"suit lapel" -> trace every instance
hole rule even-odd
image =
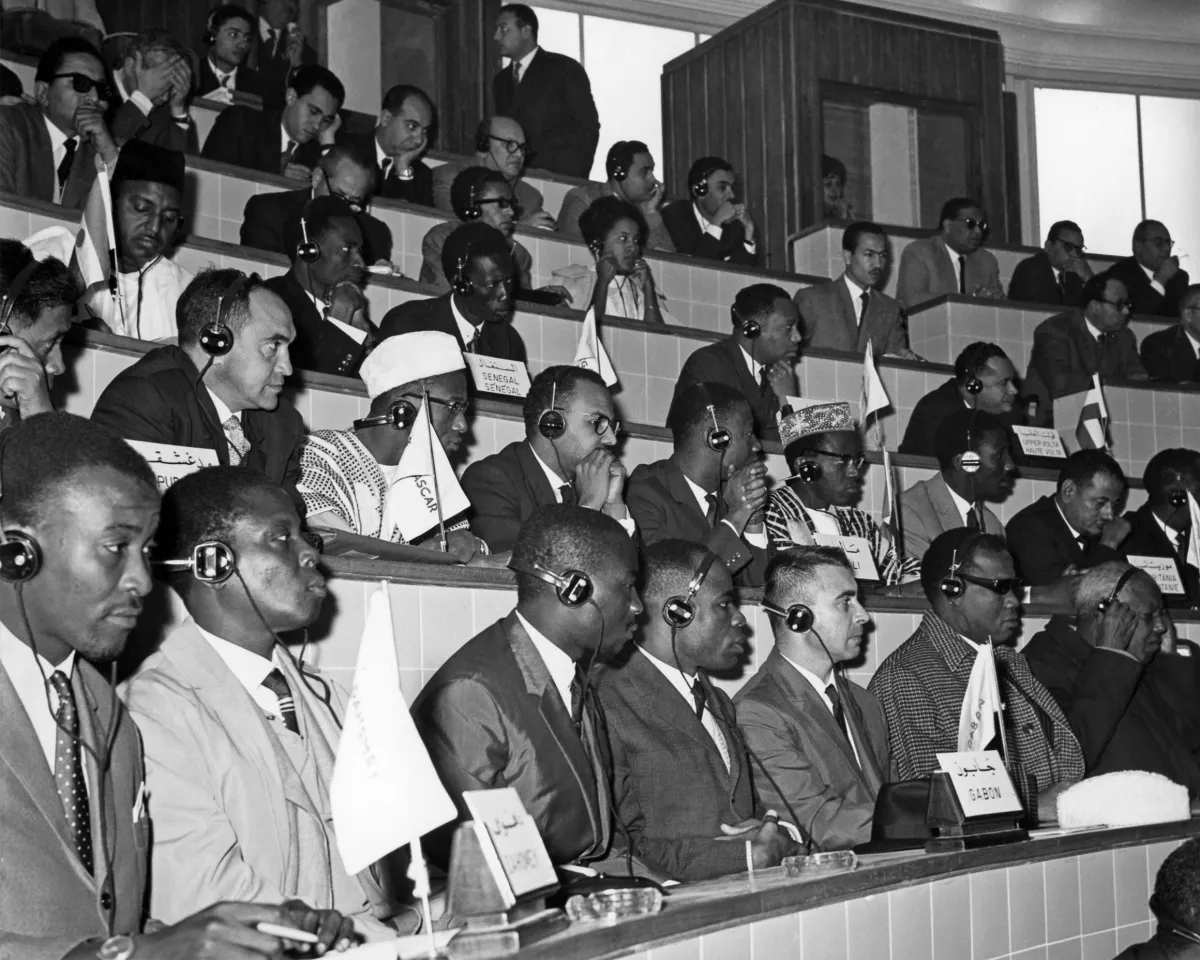
[[[536,506],[541,507],[555,504],[557,499],[548,479],[528,442],[518,443],[516,455],[530,495]]]
[[[107,855],[100,853],[106,837],[116,837],[118,828],[115,819],[115,809],[132,809],[132,802],[117,805],[116,786],[111,770],[102,772],[92,752],[83,750],[82,755],[87,771],[93,845],[94,879],[98,889],[103,889],[110,866]],[[103,750],[104,740],[112,715],[111,690],[101,677],[95,676],[95,683],[89,684],[84,672],[88,669],[82,662],[77,662],[72,679],[72,685],[79,708],[80,735],[83,742],[91,744],[98,754]],[[108,779],[104,782],[113,789],[100,790],[99,786],[106,775]],[[102,796],[105,802],[102,810],[99,802]]]
[[[751,373],[742,349],[731,336],[720,342],[724,347],[729,356],[729,360],[737,374],[742,392],[748,397],[756,398],[754,404],[756,408],[760,405],[757,399],[760,394],[760,384]]]
[[[834,283],[834,295],[836,302],[836,314],[839,326],[837,349],[856,349],[861,352],[864,348],[866,328],[866,315],[860,325],[856,320],[855,307],[843,273]]]
[[[52,201],[55,194],[55,182],[57,174],[53,160],[53,149],[40,108],[31,105],[30,113],[33,130],[32,149],[29,159],[30,163],[35,197],[45,196]]]
[[[959,290],[959,280],[957,272],[957,257],[946,245],[940,235],[933,239],[932,245],[934,260],[934,269],[941,278],[943,286],[947,284],[956,294]],[[952,254],[955,258],[954,262],[950,261]]]
[[[664,473],[665,485],[669,494],[690,523],[696,536],[701,536],[709,530],[707,516],[700,512],[699,506],[685,477],[679,467],[672,459],[667,459]]]
[[[716,744],[695,714],[693,704],[683,698],[678,690],[669,683],[655,664],[651,663],[640,648],[633,653],[626,669],[631,669],[631,678],[637,687],[645,715],[653,715],[674,727],[681,733],[707,750],[711,750],[720,769],[725,769]]]
[[[929,482],[927,487],[930,501],[943,532],[964,526],[963,519],[944,479],[940,473]]]

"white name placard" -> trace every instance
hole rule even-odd
[[[219,465],[219,460],[216,451],[210,448],[202,448],[128,440],[126,441],[148,462],[154,472],[160,492],[163,492],[179,479],[205,467]]]
[[[525,365],[518,361],[483,356],[475,354],[465,353],[464,357],[467,363],[477,390],[481,392],[524,398],[530,389],[530,379]]]
[[[814,540],[818,545],[838,547],[842,550],[853,567],[856,579],[875,581],[880,579],[869,541],[861,537],[843,536],[818,532],[814,534]]]
[[[486,861],[497,885],[508,906],[514,905],[518,899],[557,886],[557,874],[536,825],[513,788],[500,788],[490,790],[464,791],[463,798],[472,817],[474,828]]]
[[[975,752],[936,753],[940,769],[948,774],[965,816],[974,817],[1008,813],[1020,813],[1024,808],[998,752],[994,750]]]
[[[1176,561],[1170,557],[1159,557],[1130,555],[1126,558],[1130,564],[1143,570],[1153,578],[1163,594],[1185,595],[1186,591]]]
[[[1066,458],[1067,454],[1060,435],[1055,429],[1014,425],[1013,430],[1019,441],[1023,452],[1028,456],[1036,456],[1060,458]]]

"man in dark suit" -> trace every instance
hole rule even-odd
[[[237,4],[222,4],[211,11],[202,43],[209,50],[201,66],[197,92],[198,96],[228,104],[233,103],[233,92],[263,96],[263,85],[258,72],[246,62],[254,34],[255,18],[245,8]],[[269,109],[281,109],[281,103]]]
[[[235,282],[246,277],[237,270],[223,269],[202,272],[186,289],[178,304],[179,345],[153,349],[111,381],[95,404],[91,419],[125,439],[214,449],[221,464],[243,465],[262,472],[285,488],[299,502],[296,486],[304,428],[300,415],[288,400],[281,398],[285,378],[293,372],[287,350],[296,333],[286,304],[254,276],[222,305]],[[223,356],[211,357],[198,343],[203,326],[216,323],[220,315],[233,338],[233,348]]]
[[[631,537],[636,528],[624,501],[625,469],[613,453],[619,432],[612,397],[602,378],[593,371],[573,366],[550,366],[534,378],[522,409],[527,439],[507,445],[503,450],[470,464],[462,476],[462,486],[473,508],[472,530],[487,542],[493,554],[511,549],[525,521],[554,503],[567,503],[602,512],[618,521]]]
[[[291,71],[301,66],[318,62],[317,54],[296,24],[299,12],[297,0],[265,0],[259,7],[260,15],[257,22],[256,64],[261,80],[264,109],[275,109],[282,105]]]
[[[427,207],[434,207],[434,188],[432,171],[421,158],[429,146],[432,131],[436,123],[433,103],[426,93],[418,87],[405,84],[399,84],[389,89],[384,96],[376,127],[370,133],[362,135],[345,134],[339,139],[353,144],[367,157],[372,157],[380,170],[379,196]]]
[[[1186,288],[1180,300],[1180,322],[1176,325],[1145,336],[1142,341],[1140,351],[1143,364],[1152,378],[1174,382],[1200,381],[1200,284],[1195,284]]]
[[[286,176],[291,179],[311,182],[312,172],[321,154],[322,142],[344,100],[344,89],[340,80],[323,66],[304,66],[293,73],[282,111],[264,112],[245,105],[231,106],[222,111],[205,141],[202,155],[209,160]]]
[[[897,299],[907,310],[942,295],[956,295],[1003,300],[1004,290],[999,278],[999,266],[994,254],[983,247],[988,225],[986,213],[976,201],[965,196],[949,199],[944,205],[939,218],[940,230],[937,234],[911,242],[902,251],[897,280]]]
[[[152,934],[142,934],[149,826],[141,750],[137,731],[106,678],[93,665],[120,657],[151,585],[144,553],[150,549],[160,510],[154,473],[131,447],[85,419],[53,412],[18,425],[4,435],[5,524],[40,544],[41,559],[24,583],[0,582],[0,755],[0,880],[0,954],[29,960],[59,960],[64,957],[195,956],[238,952],[259,960],[279,956],[280,940],[254,930],[260,921],[340,932],[342,918],[293,902],[275,906],[221,903]],[[123,549],[113,550],[114,531],[119,529]],[[331,950],[335,937],[322,933],[321,942]],[[81,562],[80,557],[113,558]]]
[[[762,514],[768,491],[760,443],[755,435],[750,408],[738,391],[719,383],[697,384],[682,391],[673,402],[668,419],[674,440],[674,451],[668,459],[637,466],[630,477],[625,499],[646,545],[668,539],[683,539],[699,543],[718,556],[729,573],[736,575],[740,586],[761,586],[766,572],[768,545]]]
[[[245,206],[240,233],[240,244],[291,256],[295,252],[284,243],[284,229],[287,222],[298,221],[301,211],[310,200],[317,197],[333,196],[345,201],[351,210],[363,236],[362,258],[369,264],[391,261],[393,243],[391,233],[386,224],[366,212],[377,178],[373,162],[369,161],[351,144],[336,144],[323,154],[313,169],[311,187],[292,191],[258,194],[249,198]]]
[[[1146,220],[1138,224],[1133,233],[1132,242],[1133,256],[1120,261],[1110,268],[1109,274],[1125,283],[1134,314],[1142,315],[1179,316],[1181,295],[1190,283],[1188,272],[1180,268],[1178,257],[1171,254],[1174,244],[1169,231],[1160,221]]]
[[[585,179],[589,177],[599,137],[600,124],[586,71],[576,60],[538,47],[538,19],[531,8],[523,4],[509,4],[500,8],[494,36],[501,56],[510,60],[510,66],[495,73],[492,84],[495,113],[514,118],[524,129],[535,152],[534,165],[538,168]]]
[[[1149,575],[1122,562],[1109,562],[1086,571],[1075,588],[1075,618],[1057,615],[1022,650],[1036,679],[1048,689],[1064,712],[1082,749],[1089,777],[1132,769],[1157,773],[1187,788],[1193,800],[1200,795],[1200,711],[1196,694],[1200,689],[1200,662],[1178,654],[1177,642],[1158,587]]]
[[[1053,400],[1092,389],[1094,375],[1098,373],[1102,381],[1147,379],[1148,375],[1139,357],[1136,336],[1129,328],[1130,304],[1125,283],[1108,273],[1099,273],[1085,284],[1077,307],[1047,319],[1036,327],[1025,384],[1028,393],[1038,398],[1037,426],[1053,426]]]
[[[1122,469],[1112,457],[1100,450],[1080,450],[1068,457],[1059,474],[1056,493],[1041,498],[1015,515],[1006,526],[1007,541],[1020,577],[1028,584],[1036,587],[1051,584],[1070,574],[1110,560],[1124,560],[1124,554],[1120,548],[1130,532],[1130,523],[1116,513],[1117,507],[1124,494],[1126,482]]]
[[[756,435],[762,439],[778,440],[777,414],[787,397],[799,394],[795,368],[802,339],[796,307],[785,290],[773,284],[754,284],[739,291],[731,308],[733,333],[727,338],[694,351],[683,364],[674,392],[675,397],[695,383],[722,383],[739,391],[751,407]]]
[[[35,103],[24,102],[0,107],[0,191],[47,202],[56,202],[69,209],[83,209],[95,178],[97,154],[112,169],[118,157],[118,146],[105,120],[106,110],[117,99],[98,50],[80,38],[66,38],[56,42],[41,56],[35,77]]]
[[[586,672],[596,658],[611,659],[628,643],[642,608],[636,585],[636,548],[617,523],[598,512],[567,506],[544,507],[523,529],[510,563],[517,580],[517,608],[466,643],[435,673],[413,704],[412,715],[435,767],[465,821],[471,818],[461,795],[467,790],[514,787],[535,823],[554,864],[584,863],[605,857],[611,840],[611,759],[606,742],[603,714]],[[564,577],[566,571],[579,571],[590,580],[592,604],[573,601]],[[447,829],[431,837],[428,854],[440,866],[449,858]]]
[[[1159,451],[1148,462],[1143,475],[1143,484],[1147,493],[1147,501],[1135,511],[1127,512],[1124,518],[1132,530],[1121,545],[1122,552],[1133,562],[1135,557],[1162,557],[1174,559],[1185,593],[1165,595],[1166,606],[1184,608],[1200,606],[1200,569],[1186,561],[1192,535],[1188,493],[1200,503],[1200,453],[1190,449],[1174,448]]]
[[[515,278],[513,259],[506,238],[493,227],[480,223],[468,223],[459,227],[447,237],[442,252],[443,271],[455,289],[440,298],[411,300],[390,309],[380,325],[380,336],[385,337],[421,330],[438,330],[456,337],[465,352],[512,360],[525,361],[525,348],[511,321],[514,303],[512,295]]]
[[[1010,300],[1039,304],[1050,304],[1071,307],[1078,302],[1084,283],[1093,276],[1093,270],[1084,256],[1085,248],[1083,235],[1077,223],[1065,220],[1054,223],[1049,230],[1043,251],[1021,261],[1015,269],[1010,282],[1008,295]]]
[[[290,312],[297,336],[290,349],[292,365],[299,369],[346,377],[357,376],[359,366],[378,336],[367,315],[368,303],[363,288],[367,276],[361,251],[362,234],[347,203],[336,197],[328,196],[312,199],[285,227],[284,234],[292,265],[289,273],[267,280],[264,285],[283,299]],[[319,256],[310,260],[313,246]]]
[[[733,166],[720,157],[710,156],[698,159],[691,165],[688,175],[689,197],[668,204],[662,208],[662,218],[676,252],[694,257],[752,266],[757,264],[756,225],[745,204],[737,202],[735,188],[737,178]]]
[[[122,60],[113,71],[114,86],[120,100],[111,104],[107,120],[114,136],[119,142],[135,139],[182,153],[199,153],[199,144],[195,126],[188,111],[188,99],[191,95],[192,75],[186,50],[168,31],[148,28],[132,38]]]
[[[748,746],[760,760],[766,776],[757,783],[764,805],[782,806],[815,847],[825,850],[848,849],[870,839],[875,800],[882,783],[898,778],[893,765],[883,708],[873,695],[844,676],[838,665],[858,658],[863,650],[865,625],[871,620],[858,599],[858,586],[848,560],[840,548],[808,546],[777,558],[769,573],[762,607],[771,619],[774,646],[756,673],[734,697],[738,718]]]
[[[842,276],[829,282],[798,290],[794,299],[804,326],[805,346],[863,354],[869,342],[876,357],[887,355],[910,359],[920,359],[909,347],[905,320],[898,303],[875,287],[882,277],[887,260],[887,238],[881,226],[867,222],[850,224],[843,233],[842,242],[845,270]]]
[[[668,538],[646,551],[642,582],[642,600],[650,612],[623,664],[603,671],[596,683],[613,753],[613,796],[616,813],[639,859],[680,881],[697,881],[746,870],[746,841],[756,870],[770,868],[795,851],[795,843],[757,800],[753,770],[730,698],[711,683],[708,673],[735,670],[746,655],[747,625],[735,599],[732,579],[726,564],[699,544]],[[679,596],[685,598],[692,616],[682,627],[658,612]]]

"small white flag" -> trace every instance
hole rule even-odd
[[[1109,419],[1099,374],[1093,374],[1093,387],[1085,396],[1080,412],[1076,432],[1076,439],[1082,449],[1107,449],[1108,445],[1107,427]]]
[[[993,647],[990,643],[981,644],[968,681],[960,713],[957,748],[958,752],[977,752],[987,748],[997,733],[996,720],[1000,710],[1000,703]]]
[[[610,388],[618,383],[619,379],[608,355],[600,341],[593,308],[589,308],[584,317],[582,331],[573,362],[574,365],[597,372]]]
[[[864,356],[862,393],[860,399],[860,423],[864,425],[872,413],[888,408],[891,404],[888,396],[880,378],[874,362],[872,344],[868,341]]]
[[[1200,507],[1192,494],[1187,492],[1190,517],[1190,530],[1188,534],[1188,544],[1186,558],[1187,564],[1200,569]]]
[[[882,522],[887,526],[891,526],[897,513],[896,508],[895,487],[889,450],[884,446],[882,453],[884,474],[884,487],[882,511]]]
[[[348,873],[356,874],[391,852],[454,819],[458,811],[441,782],[413,722],[401,689],[391,609],[386,581],[371,597],[355,670],[354,683],[340,740],[329,792],[337,844]]]
[[[420,410],[409,435],[409,442],[401,457],[396,477],[385,497],[383,531],[398,529],[405,541],[412,542],[445,520],[465,511],[470,504],[458,481],[442,445],[431,427],[427,403],[423,398]]]

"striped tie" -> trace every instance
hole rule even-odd
[[[295,703],[289,686],[281,671],[277,668],[272,670],[262,682],[262,685],[272,692],[279,702],[280,716],[286,728],[291,732],[298,735],[300,732],[296,714]]]

